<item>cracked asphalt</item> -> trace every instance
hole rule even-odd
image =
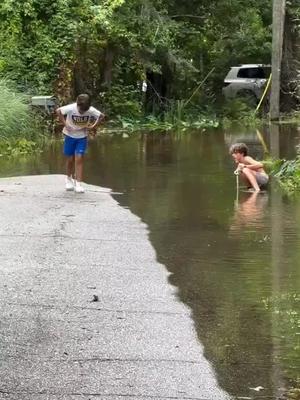
[[[78,194],[64,191],[64,177],[59,175],[0,179],[0,261],[0,400],[69,400],[170,399],[230,399],[229,395],[219,387],[215,373],[203,354],[203,349],[197,338],[189,309],[177,300],[176,289],[168,283],[168,274],[164,266],[157,262],[155,252],[149,240],[147,226],[127,209],[121,207],[112,197],[109,189],[86,185],[86,194]]]

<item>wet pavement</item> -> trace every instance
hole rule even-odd
[[[86,184],[87,192],[83,195],[63,191],[64,179],[61,175],[0,179],[0,205],[1,213],[0,236],[0,400],[113,399],[197,399],[218,400],[229,399],[229,395],[219,387],[213,368],[204,356],[204,350],[198,339],[190,308],[179,301],[176,287],[169,284],[169,274],[164,266],[158,262],[156,253],[149,239],[148,227],[141,219],[119,204],[111,195],[109,189]]]

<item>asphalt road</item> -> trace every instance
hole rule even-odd
[[[176,289],[168,283],[168,274],[164,266],[157,262],[155,252],[148,238],[147,226],[127,209],[121,207],[112,197],[108,189],[86,185],[86,194],[78,194],[64,191],[64,176],[44,176],[0,179],[0,400],[49,400],[68,399],[72,400],[121,399],[228,399],[229,395],[219,387],[213,369],[203,355],[203,348],[198,341],[189,309],[176,299]]]

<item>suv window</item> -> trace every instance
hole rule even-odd
[[[265,79],[266,77],[266,75],[264,69],[260,67],[253,67],[251,68],[241,68],[238,72],[237,77],[240,78],[261,79]]]

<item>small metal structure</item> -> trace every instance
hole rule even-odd
[[[42,109],[49,115],[53,114],[54,111],[57,106],[57,99],[53,96],[48,96],[33,96],[31,99],[31,104],[34,108],[35,107]]]

